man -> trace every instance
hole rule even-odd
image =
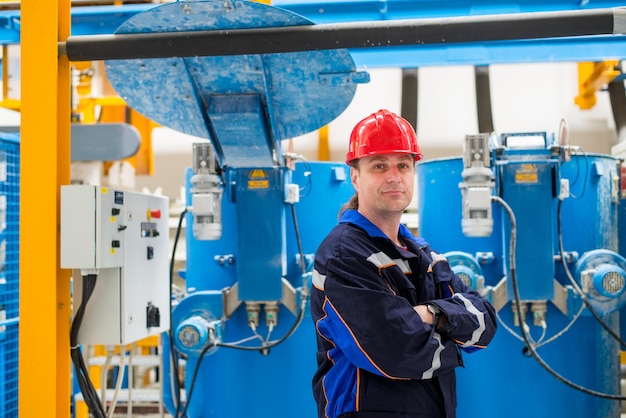
[[[452,271],[444,257],[430,250],[426,241],[414,237],[401,222],[401,215],[412,199],[415,177],[415,162],[422,157],[413,128],[406,120],[388,110],[381,110],[358,122],[351,135],[347,160],[356,194],[341,215],[339,223],[322,242],[316,254],[311,301],[311,313],[316,325],[318,350],[317,357],[318,369],[312,382],[319,418],[450,418],[456,416],[456,381],[454,369],[462,364],[461,351],[485,347],[492,340],[496,329],[495,312],[492,306],[476,292],[470,291]]]

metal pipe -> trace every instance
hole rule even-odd
[[[624,80],[620,78],[612,81],[608,85],[607,91],[608,90],[611,107],[614,120],[618,137],[618,143],[626,141],[626,96],[624,84]]]
[[[478,122],[478,133],[492,133],[494,130],[493,115],[491,103],[490,82],[490,71],[489,66],[474,66],[475,81],[476,99]]]
[[[403,68],[402,73],[401,116],[407,120],[417,132],[418,128],[418,98],[419,76],[418,68]]]
[[[122,34],[69,37],[65,43],[59,42],[59,54],[66,54],[71,61],[161,58],[199,56],[217,56],[280,53],[302,51],[350,48],[372,48],[417,45],[479,42],[600,35],[622,34],[626,32],[626,8],[605,8],[587,10],[520,13],[444,18],[359,22],[264,28]]]

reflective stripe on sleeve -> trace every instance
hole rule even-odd
[[[456,294],[452,296],[462,300],[468,312],[474,314],[477,318],[479,325],[474,331],[471,336],[470,340],[461,345],[461,347],[467,347],[475,345],[480,339],[486,328],[485,322],[484,313],[480,312],[469,300],[460,294]]]
[[[366,260],[373,264],[379,269],[387,267],[394,265],[398,266],[404,274],[410,274],[411,270],[409,264],[405,260],[401,259],[392,259],[386,254],[382,252],[378,252],[369,256]]]
[[[422,379],[431,379],[433,376],[435,371],[441,367],[441,353],[445,348],[441,340],[441,335],[435,332],[432,337],[438,342],[438,346],[433,356],[432,363],[431,367],[422,374]]]
[[[322,291],[324,290],[325,280],[326,280],[326,276],[321,274],[316,270],[313,271],[312,282],[313,286],[318,289]]]

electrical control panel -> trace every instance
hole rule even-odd
[[[73,269],[73,300],[75,313],[82,300],[82,274],[97,274],[96,286],[86,305],[78,336],[78,343],[114,345],[127,344],[166,331],[169,325],[170,305],[169,258],[169,200],[165,197],[89,185],[71,185],[61,187],[61,268]]]

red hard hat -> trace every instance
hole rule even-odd
[[[416,135],[414,130],[410,123],[405,119],[392,112],[384,109],[370,115],[356,124],[350,136],[349,148],[346,159],[348,164],[353,160],[368,156],[381,154],[394,153],[409,153],[415,155],[415,161],[420,160],[423,156],[418,145]]]

